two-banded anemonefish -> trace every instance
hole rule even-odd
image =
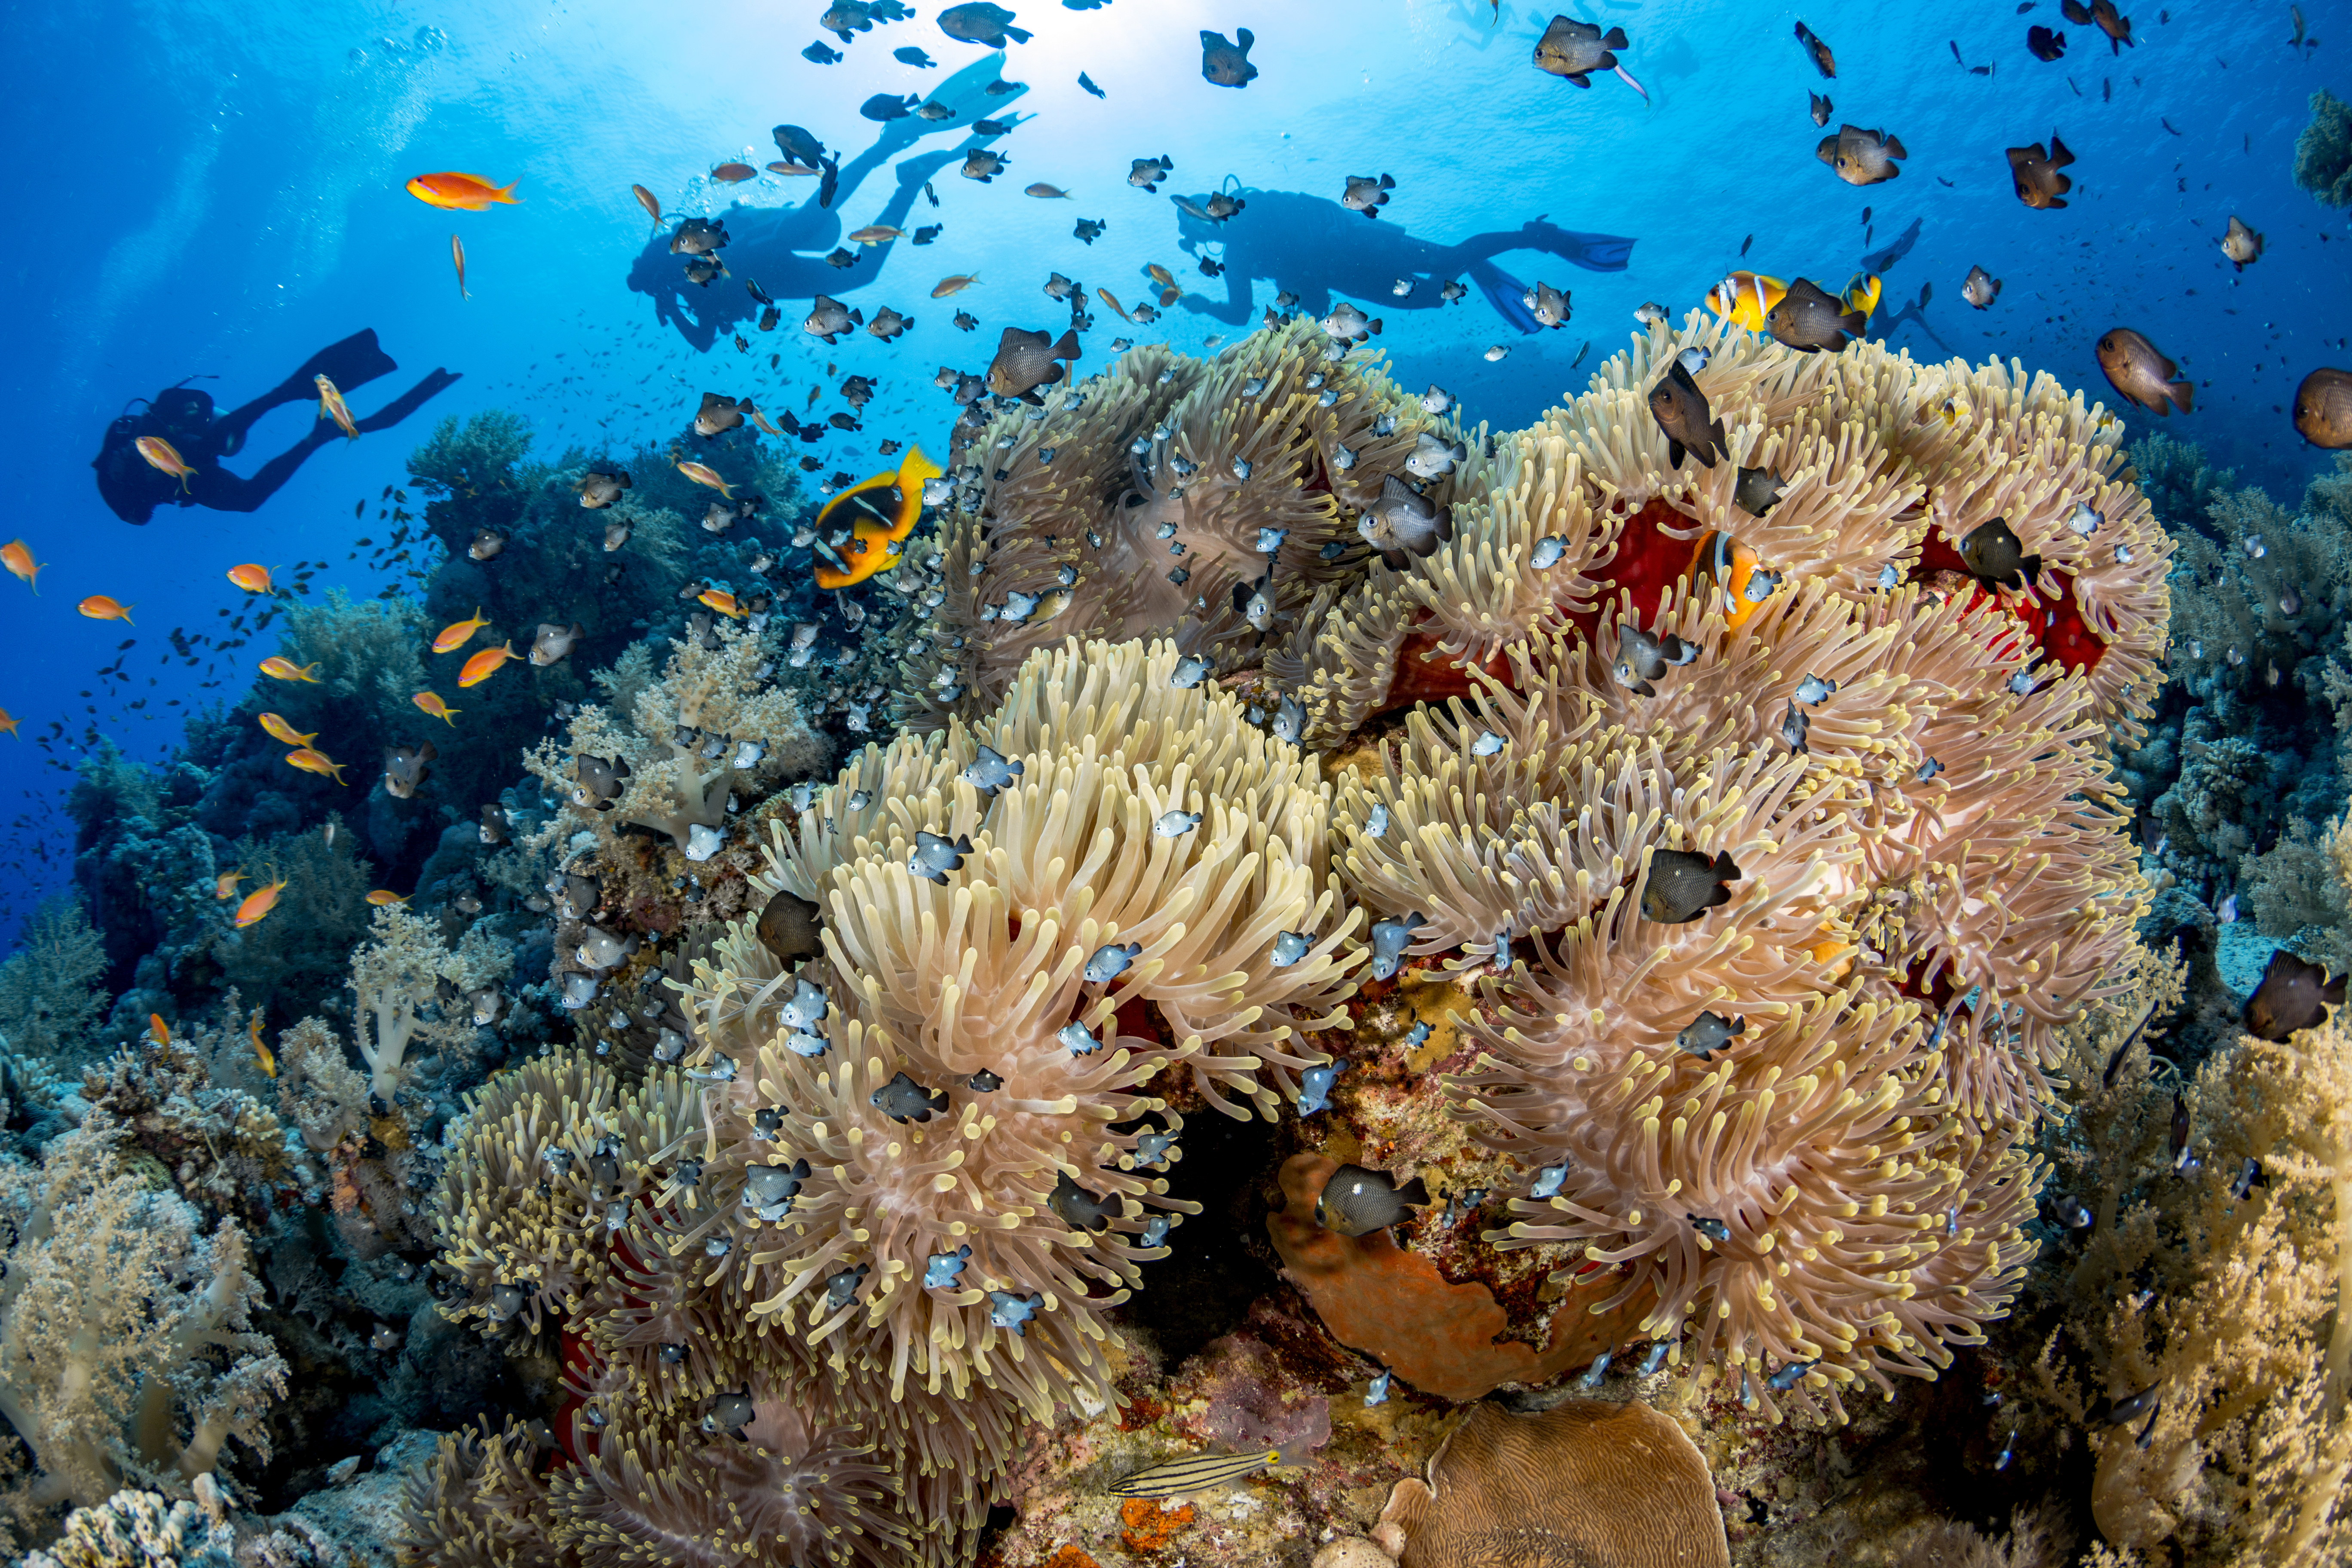
[[[815,580],[819,587],[833,591],[850,586],[896,564],[899,557],[895,546],[909,536],[921,513],[923,483],[945,473],[911,444],[897,469],[875,475],[830,500],[820,512],[814,523],[819,535],[845,524],[851,526],[856,541],[840,551],[845,569],[837,569],[820,556],[815,563]]]
[[[1786,293],[1788,285],[1779,279],[1743,270],[1731,273],[1707,294],[1707,304],[1715,313],[1750,331],[1767,331],[1767,316]],[[1881,280],[1874,274],[1855,273],[1838,298],[1844,310],[1860,310],[1866,318],[1874,312],[1881,296]]]
[[[1751,601],[1746,592],[1759,563],[1754,551],[1722,531],[1708,531],[1696,541],[1688,570],[1694,596],[1704,602],[1710,584],[1720,589],[1725,598],[1719,606],[1728,628],[1736,630],[1756,611],[1762,600]]]

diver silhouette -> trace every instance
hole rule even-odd
[[[93,465],[100,495],[117,516],[132,524],[145,524],[158,505],[202,506],[228,512],[257,510],[319,447],[343,437],[342,430],[322,415],[299,442],[245,477],[223,468],[221,461],[240,452],[250,426],[273,408],[319,398],[315,377],[324,375],[342,393],[398,369],[370,328],[321,350],[272,390],[226,414],[216,414],[211,394],[182,384],[159,391],[143,411],[129,412],[111,421]],[[459,377],[437,367],[415,386],[376,413],[354,420],[362,433],[393,427]],[[194,472],[184,482],[149,464],[135,446],[145,436],[166,439]]]
[[[1388,217],[1371,223],[1333,199],[1299,193],[1242,187],[1226,193],[1240,197],[1244,208],[1221,223],[1207,222],[1185,207],[1202,208],[1208,195],[1171,196],[1179,216],[1179,247],[1197,257],[1204,245],[1219,245],[1227,294],[1223,301],[1188,292],[1177,301],[1184,308],[1237,326],[1247,324],[1257,309],[1251,282],[1261,278],[1298,295],[1304,313],[1318,317],[1328,311],[1333,292],[1379,303],[1388,310],[1442,309],[1441,285],[1466,275],[1500,316],[1525,333],[1542,330],[1522,300],[1527,286],[1495,266],[1492,258],[1514,250],[1543,252],[1587,270],[1625,270],[1634,238],[1563,229],[1539,216],[1517,229],[1478,233],[1448,246],[1416,237]],[[1393,285],[1412,279],[1412,292],[1397,298]]]
[[[733,203],[713,219],[728,230],[729,243],[718,255],[736,285],[757,284],[773,300],[813,300],[819,294],[840,297],[876,280],[895,241],[853,247],[857,253],[854,264],[835,268],[824,258],[844,243],[844,225],[837,210],[847,205],[847,197],[868,177],[925,136],[968,128],[974,118],[1000,117],[1027,88],[1016,85],[1012,93],[991,97],[985,88],[999,79],[1005,57],[994,53],[940,82],[929,102],[953,110],[946,119],[926,119],[916,115],[884,122],[875,143],[848,163],[839,164],[829,204],[815,191],[795,205],[771,207]],[[669,232],[658,229],[633,260],[626,282],[629,290],[650,296],[659,322],[704,353],[761,314],[761,307],[747,287],[731,286],[726,279],[702,285],[688,284],[680,258],[669,252]],[[926,183],[970,153],[998,139],[994,135],[972,134],[956,148],[912,158],[896,164],[897,188],[873,222],[902,228]],[[786,316],[784,324],[797,327],[796,318]]]

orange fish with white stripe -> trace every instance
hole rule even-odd
[[[280,892],[289,883],[281,879],[250,893],[240,904],[233,918],[236,929],[245,929],[257,923],[275,908]]]
[[[493,204],[520,205],[512,194],[514,183],[500,187],[477,175],[451,171],[417,175],[405,182],[405,189],[417,199],[439,209],[457,211],[483,211]]]
[[[37,594],[37,577],[43,565],[35,562],[29,549],[19,537],[5,546],[0,546],[0,564],[4,564],[10,573],[23,580]]]
[[[1730,273],[1707,295],[1707,304],[1717,314],[1750,331],[1766,331],[1766,317],[1787,292],[1787,284],[1780,279],[1745,270]]]

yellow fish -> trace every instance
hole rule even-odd
[[[301,748],[310,746],[316,738],[316,732],[307,735],[299,733],[289,722],[275,712],[265,712],[257,716],[257,721],[267,733],[289,746]]]
[[[232,567],[226,574],[233,584],[249,593],[268,594],[274,591],[271,571],[256,563],[247,563]]]
[[[134,442],[134,447],[143,459],[155,468],[180,480],[184,491],[190,490],[188,480],[196,471],[185,462],[169,441],[160,437],[140,437]]]
[[[37,594],[37,577],[43,565],[35,562],[29,549],[19,537],[5,546],[0,546],[0,564],[4,564],[10,573],[23,580]]]
[[[150,1013],[150,1037],[158,1046],[168,1046],[171,1042],[170,1027],[159,1014]]]
[[[234,917],[234,924],[238,929],[244,929],[257,923],[274,909],[281,890],[289,884],[281,879],[248,895],[240,904]]]
[[[315,672],[320,667],[319,662],[299,667],[281,656],[273,656],[260,662],[259,671],[278,679],[298,680],[317,683],[318,678]]]
[[[412,700],[415,705],[428,715],[441,718],[454,728],[454,717],[459,710],[448,708],[446,703],[436,692],[425,690],[415,694]]]
[[[90,618],[120,620],[128,625],[136,625],[131,621],[130,611],[133,606],[124,605],[105,595],[93,595],[80,601],[77,607],[81,614]]]
[[[464,645],[478,630],[488,625],[478,605],[472,618],[449,625],[435,637],[431,650],[436,654],[451,651]]]
[[[511,194],[515,184],[498,186],[482,177],[462,173],[448,172],[422,174],[406,181],[405,189],[422,202],[445,210],[482,211],[493,204],[518,205]]]
[[[225,900],[236,895],[237,884],[244,879],[244,873],[233,870],[218,875],[215,879],[215,893],[216,900]]]
[[[331,420],[352,440],[359,439],[360,432],[341,395],[329,377],[319,374],[313,379],[320,396],[320,418]]]
[[[341,765],[314,749],[307,747],[289,752],[285,760],[290,766],[323,776],[331,776],[339,785],[347,785],[340,772]]]
[[[261,1029],[263,1014],[257,1008],[250,1019],[248,1029],[249,1039],[256,1054],[257,1063],[266,1075],[274,1079],[277,1075],[277,1065],[273,1055],[262,1039]]]
[[[1706,296],[1709,309],[1751,332],[1767,331],[1766,317],[1786,293],[1787,286],[1782,280],[1747,271],[1733,271]]]
[[[738,605],[731,594],[724,590],[713,588],[704,590],[698,597],[699,602],[715,611],[733,618],[744,618],[745,613]]]
[[[910,446],[897,469],[874,476],[829,500],[817,516],[816,524],[820,531],[834,523],[847,522],[866,549],[845,555],[849,569],[838,571],[820,555],[814,565],[818,586],[831,590],[850,586],[896,564],[899,557],[894,547],[908,537],[920,515],[922,486],[927,479],[941,477],[943,471],[929,460],[918,446]]]
[[[365,895],[365,902],[378,908],[405,903],[406,898],[389,889],[377,889]]]
[[[1858,311],[1866,318],[1874,312],[1881,299],[1882,288],[1881,280],[1877,276],[1866,273],[1855,273],[1840,296],[1840,303],[1846,311]]]
[[[499,647],[482,650],[470,657],[460,672],[458,682],[461,688],[470,688],[489,679],[503,663],[522,657],[514,652],[509,642]]]
[[[724,498],[732,500],[731,488],[717,472],[701,463],[680,460],[676,463],[677,470],[691,481],[719,490]]]

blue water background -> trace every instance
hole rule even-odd
[[[166,651],[169,626],[211,631],[242,595],[223,575],[236,563],[330,562],[312,586],[376,592],[350,541],[385,536],[373,500],[441,416],[509,406],[537,422],[541,456],[671,437],[706,389],[803,405],[808,387],[861,371],[883,384],[862,432],[823,447],[830,468],[867,472],[880,438],[942,443],[950,405],[929,384],[938,365],[982,369],[1003,325],[1061,328],[1066,314],[1039,291],[1051,268],[1137,303],[1151,261],[1222,303],[1182,249],[1171,194],[1240,185],[1336,199],[1347,174],[1392,174],[1398,187],[1380,219],[1293,230],[1245,211],[1226,237],[1276,261],[1254,287],[1254,317],[1281,287],[1311,293],[1396,230],[1443,246],[1530,222],[1633,237],[1630,268],[1595,273],[1532,250],[1497,257],[1502,272],[1571,290],[1570,327],[1526,336],[1479,295],[1439,310],[1360,292],[1404,383],[1452,388],[1474,422],[1525,424],[1625,343],[1644,300],[1685,311],[1734,264],[1836,284],[1917,219],[1917,244],[1885,274],[1890,306],[1935,286],[1926,320],[1952,353],[2044,367],[2114,406],[2090,347],[2109,325],[2137,326],[2199,379],[2198,413],[2168,425],[2284,499],[2323,466],[2282,412],[2307,369],[2350,363],[2352,230],[2292,184],[2293,145],[2319,85],[2352,95],[2347,9],[2306,3],[2316,51],[2290,51],[2285,5],[2241,0],[2131,7],[2138,46],[2118,56],[2056,7],[1601,2],[1583,14],[1632,35],[1622,60],[1651,98],[1604,74],[1583,91],[1528,64],[1549,10],[1470,0],[1023,5],[1003,73],[1027,91],[995,102],[1029,121],[998,143],[1011,167],[987,186],[940,170],[912,221],[947,226],[936,245],[897,244],[846,302],[910,312],[917,329],[891,346],[861,335],[829,349],[793,330],[806,302],[785,298],[782,330],[698,352],[627,286],[649,231],[632,182],[684,213],[813,201],[810,179],[712,187],[713,164],[775,158],[770,126],[792,121],[853,156],[886,133],[856,111],[873,92],[924,93],[992,51],[945,37],[933,2],[845,46],[816,28],[822,3],[352,5],[176,3],[9,9],[0,31],[15,71],[0,115],[21,176],[5,289],[7,519],[46,563],[39,598],[0,577],[0,705],[25,723],[0,746],[0,932],[69,875],[63,770],[94,731],[150,760],[168,752],[193,702],[236,700],[270,641],[241,648],[211,690]],[[465,376],[401,428],[321,451],[257,515],[170,510],[134,529],[100,504],[87,462],[125,402],[191,374],[229,407],[284,377],[315,348],[371,325],[402,369],[352,395],[362,415],[439,363]],[[1855,190],[1816,161],[1807,91],[1827,91],[1841,120],[1898,133],[1911,153],[1899,180]],[[2056,129],[2080,156],[2069,209],[2034,213],[2015,201],[2001,150]],[[1180,308],[1139,330],[1098,309],[1080,372],[1107,363],[1115,335],[1192,348],[1244,330]],[[517,181],[520,206],[440,213],[404,194],[407,176],[443,169]],[[1261,76],[1238,92],[1202,79],[1197,32],[1248,27]],[[268,416],[231,467],[246,470],[303,435],[309,408]],[[888,165],[835,205],[840,231],[874,219],[896,184]],[[2268,236],[2263,260],[2239,276],[2216,250],[2232,212]],[[1836,49],[1839,79],[1824,83],[1791,36],[1799,16]],[[1127,185],[1129,160],[1167,153],[1176,170],[1157,196]],[[1959,286],[1973,263],[2006,280],[1993,310],[1969,310]],[[136,605],[131,630],[74,614],[92,592]],[[2034,21],[2068,34],[2065,58],[2037,63],[2023,44]],[[966,147],[960,131],[920,136],[898,160]],[[927,297],[939,278],[975,270],[983,281],[952,300]],[[473,299],[460,300],[447,251],[463,236]],[[1891,341],[1927,359],[1945,353],[1907,323]],[[129,637],[124,681],[91,680]],[[848,58],[819,67],[798,52],[819,37]],[[1092,247],[1070,234],[1078,216],[1109,222]],[[940,64],[922,70],[890,58],[911,43]],[[959,305],[981,321],[970,337],[949,325]],[[1024,196],[1042,179],[1076,201]]]

